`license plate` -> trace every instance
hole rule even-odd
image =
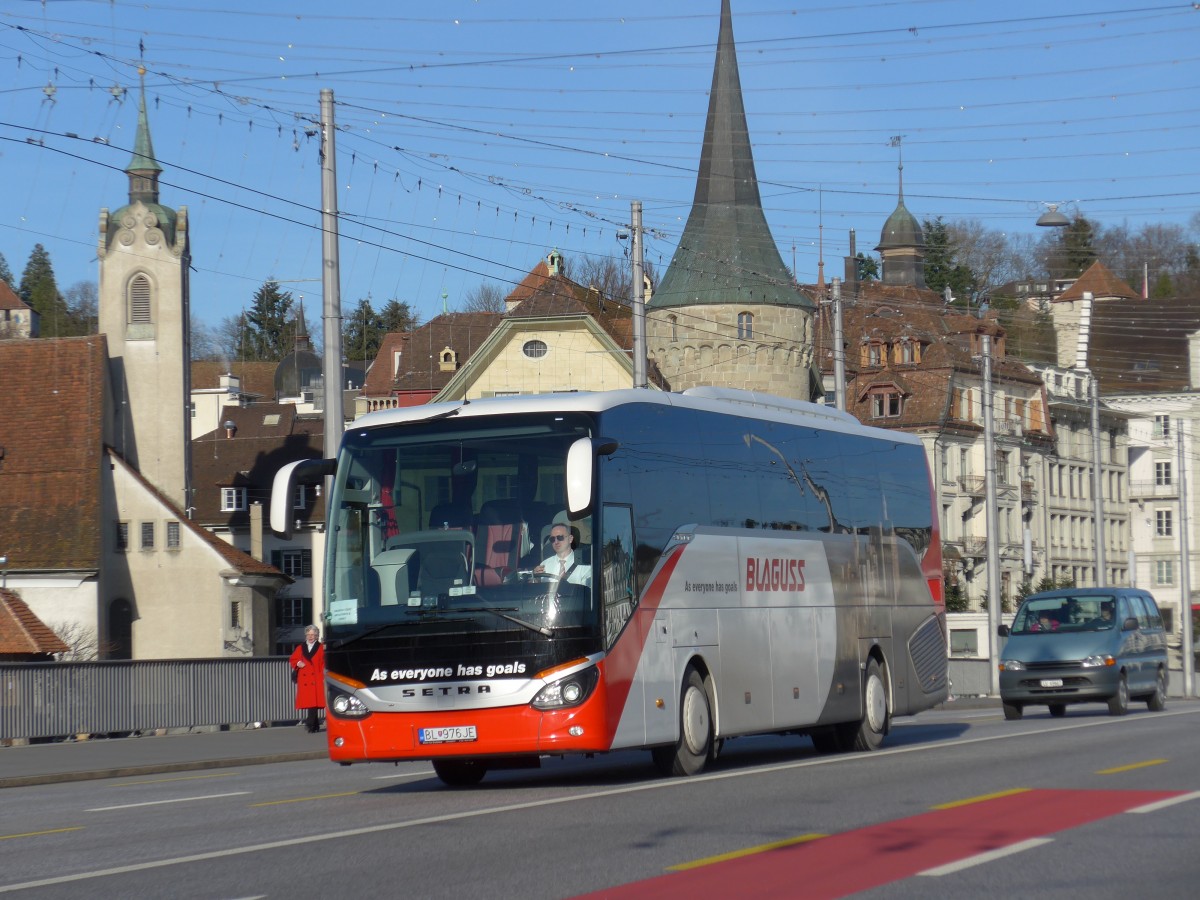
[[[477,737],[477,730],[475,725],[457,725],[418,729],[418,739],[421,744],[476,741]]]
[[[1059,688],[1063,686],[1063,679],[1041,679],[1040,686],[1044,688]]]

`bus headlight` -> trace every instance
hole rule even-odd
[[[541,710],[553,710],[574,707],[587,700],[598,681],[598,671],[594,665],[578,672],[565,676],[550,683],[541,689],[531,702],[532,707]]]
[[[1085,668],[1098,667],[1105,667],[1115,665],[1115,660],[1112,656],[1104,655],[1092,655],[1082,660],[1081,666]]]
[[[352,718],[359,718],[367,716],[371,711],[356,697],[339,691],[332,690],[329,705],[330,711],[339,717]]]
[[[1000,661],[999,668],[1000,671],[1023,671],[1026,667],[1022,661],[1014,659],[1004,659]]]

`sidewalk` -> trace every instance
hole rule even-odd
[[[326,733],[310,734],[300,725],[217,731],[202,731],[119,738],[92,738],[87,740],[0,747],[0,788],[74,781],[291,761],[327,759]]]

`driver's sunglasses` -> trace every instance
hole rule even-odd
[[[563,535],[551,535],[550,538],[551,542],[559,542],[567,540],[567,536]]]

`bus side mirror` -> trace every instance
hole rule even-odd
[[[1010,637],[1010,630],[1009,626],[1004,624],[1000,624],[997,629],[998,636],[1003,637]]]
[[[319,483],[323,478],[336,472],[336,459],[305,459],[286,464],[276,474],[272,485],[269,521],[271,529],[286,539],[291,539],[294,519],[293,498],[295,494],[295,486],[300,483]]]
[[[579,438],[568,449],[565,472],[567,511],[572,518],[587,514],[592,504],[592,490],[594,459],[599,456],[611,455],[619,446],[615,440],[600,438]]]

